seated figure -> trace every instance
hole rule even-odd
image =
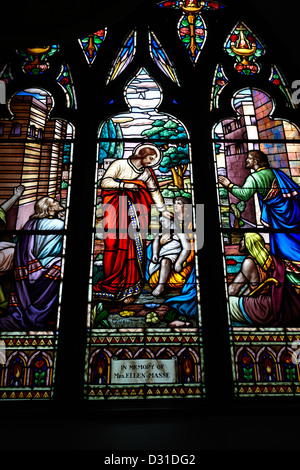
[[[232,320],[240,325],[267,326],[290,326],[295,327],[300,325],[300,298],[292,284],[289,282],[284,261],[269,252],[261,235],[256,233],[246,233],[241,241],[239,251],[246,254],[240,270],[228,288],[230,312]]]
[[[58,215],[63,210],[58,201],[50,197],[45,197],[37,201],[35,208],[35,212],[24,226],[24,230],[20,234],[15,248],[14,263],[14,278],[9,301],[9,305],[6,315],[0,315],[0,331],[12,331],[44,329],[52,329],[55,325],[57,311],[61,270],[62,230],[65,224]]]
[[[174,208],[175,216],[174,221],[166,218],[162,216],[160,220],[164,233],[155,237],[152,244],[152,257],[149,266],[149,285],[153,290],[151,295],[160,296],[167,286],[174,289],[181,289],[192,272],[194,256],[193,243],[189,224],[187,221],[187,206],[188,200],[183,197],[176,197]]]

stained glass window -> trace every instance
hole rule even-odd
[[[280,89],[285,96],[287,101],[287,105],[290,107],[295,107],[295,105],[292,98],[292,94],[282,73],[279,68],[275,65],[273,64],[271,67],[271,73],[269,79],[272,83]]]
[[[219,403],[234,406],[247,396],[247,406],[258,396],[270,404],[274,397],[298,397],[300,384],[298,352],[300,329],[298,320],[300,279],[299,239],[300,127],[297,105],[299,79],[294,49],[281,28],[263,20],[262,10],[245,4],[223,5],[217,2],[146,0],[122,13],[113,1],[110,21],[106,19],[99,1],[87,15],[91,18],[72,33],[69,29],[37,38],[11,38],[0,52],[0,217],[1,227],[0,268],[0,400],[5,408],[7,401],[43,401],[47,402],[79,404],[85,410],[123,407],[124,399],[139,400],[139,406],[151,409],[157,399],[161,408],[171,403],[172,413],[181,399],[198,407]]]
[[[274,100],[263,90],[247,87],[235,93],[231,102],[237,117],[222,120],[214,128],[214,143],[216,172],[218,180],[219,208],[224,254],[224,277],[226,286],[232,353],[233,372],[235,380],[235,393],[239,396],[274,395],[292,395],[299,393],[299,380],[298,365],[293,359],[293,342],[298,337],[300,324],[299,291],[300,258],[299,253],[299,210],[298,206],[299,182],[300,135],[299,129],[293,122],[277,118]]]
[[[77,106],[75,89],[74,88],[73,81],[68,64],[62,64],[60,73],[59,74],[57,78],[57,82],[62,88],[63,89],[66,96],[66,104],[68,108],[76,109]]]
[[[48,58],[55,54],[59,51],[59,46],[55,44],[52,45],[36,47],[21,49],[17,51],[25,60],[23,66],[23,71],[29,74],[36,75],[42,74],[49,69],[49,65]]]
[[[176,117],[159,112],[159,106],[162,100],[162,90],[145,69],[141,68],[125,89],[125,95],[129,111],[111,117],[99,126],[95,196],[95,228],[91,266],[90,297],[88,320],[88,342],[86,372],[86,396],[90,399],[150,398],[167,397],[204,397],[202,346],[197,255],[197,242],[194,230],[194,190],[188,129]]]
[[[126,38],[115,59],[108,75],[107,82],[108,83],[116,78],[132,61],[134,57],[136,50],[136,32],[134,29]]]
[[[4,83],[8,83],[12,81],[13,79],[11,72],[10,65],[11,64],[5,64],[5,65],[1,67],[0,78]],[[0,103],[3,104],[5,104],[5,99],[4,101]]]
[[[235,68],[240,74],[247,75],[253,75],[259,72],[260,68],[259,64],[256,63],[256,58],[262,56],[265,51],[264,47],[261,42],[243,22],[239,22],[233,29],[224,46],[225,49],[228,54],[236,58]]]
[[[105,39],[107,32],[107,28],[102,28],[97,31],[79,39],[78,41],[81,47],[85,57],[90,67],[93,64],[96,58],[98,51],[102,44]]]
[[[225,7],[217,2],[206,2],[195,0],[186,0],[184,1],[161,1],[157,3],[159,7],[170,8],[181,11],[181,16],[177,25],[177,29],[179,38],[185,47],[193,64],[196,64],[202,49],[205,43],[207,34],[207,28],[201,15],[202,11],[210,11],[222,9]]]
[[[222,91],[227,84],[228,80],[224,72],[223,68],[221,64],[218,64],[216,68],[213,83],[211,95],[211,103],[210,108],[211,110],[218,107],[219,100],[219,96]]]
[[[157,38],[153,32],[149,30],[149,46],[151,55],[154,61],[163,72],[168,76],[176,83],[179,85],[179,82],[176,70],[173,64],[159,42]]]
[[[0,400],[11,399],[23,400],[36,399],[47,400],[52,398],[54,385],[56,353],[60,318],[61,298],[65,248],[65,230],[67,225],[72,165],[72,140],[75,132],[72,124],[65,120],[51,117],[51,113],[54,103],[50,93],[41,88],[28,88],[17,92],[10,99],[8,105],[12,119],[1,119],[2,130],[0,145],[1,158],[0,162],[1,180],[0,186],[1,200],[0,212],[1,222],[0,337],[2,356],[0,374]]]

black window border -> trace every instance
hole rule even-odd
[[[62,310],[57,359],[55,398],[48,402],[0,402],[0,414],[7,425],[12,417],[33,418],[45,417],[53,422],[63,416],[83,417],[92,414],[97,419],[111,419],[121,412],[125,420],[135,411],[144,411],[149,418],[154,409],[162,418],[176,412],[183,418],[187,412],[200,416],[241,415],[249,417],[254,413],[264,416],[270,416],[280,409],[292,416],[297,408],[297,397],[263,397],[238,399],[234,397],[223,276],[222,257],[211,131],[214,124],[224,118],[234,114],[230,104],[233,92],[248,85],[267,91],[276,101],[276,116],[288,120],[300,126],[300,119],[296,110],[286,107],[285,98],[278,89],[268,81],[271,63],[279,64],[289,83],[300,77],[299,66],[283,42],[280,48],[273,46],[282,40],[279,30],[258,11],[236,1],[227,1],[225,10],[204,14],[208,29],[207,41],[196,66],[193,66],[177,37],[176,25],[179,18],[174,10],[158,9],[151,0],[140,0],[135,8],[106,24],[111,30],[104,42],[92,67],[88,67],[78,42],[78,33],[102,28],[100,10],[98,19],[92,19],[77,30],[73,24],[74,37],[60,31],[61,52],[52,57],[48,76],[29,77],[18,71],[22,59],[14,54],[15,47],[12,41],[7,47],[1,46],[2,60],[11,63],[14,81],[7,86],[7,96],[30,85],[47,89],[55,98],[55,106],[50,116],[69,120],[75,127],[72,185],[66,256]],[[199,254],[200,265],[207,267],[204,273],[201,268],[200,279],[206,388],[206,398],[182,400],[178,399],[109,401],[88,401],[84,399],[83,383],[86,340],[85,327],[93,210],[95,157],[99,122],[126,108],[123,95],[123,86],[140,66],[143,65],[164,89],[164,98],[161,108],[184,122],[190,130],[194,171],[194,183],[196,202],[205,204],[205,247]],[[245,78],[233,71],[234,59],[223,52],[223,45],[232,28],[241,19],[266,43],[267,53],[257,60],[264,66],[258,75]],[[137,51],[134,60],[120,76],[105,88],[105,79],[112,59],[129,31],[137,26]],[[155,66],[148,51],[148,24],[155,33],[171,58],[180,77],[181,88],[174,84]],[[63,58],[69,64],[76,92],[78,109],[66,109],[64,92],[56,85],[55,77]],[[229,82],[220,95],[218,109],[209,110],[212,81],[217,63],[225,65]],[[214,280],[214,296],[208,297],[210,279]],[[7,109],[1,104],[1,117],[10,117]],[[26,45],[26,37],[17,40],[18,44]],[[80,253],[80,257],[74,262],[74,253]],[[72,298],[72,308],[67,307]],[[196,93],[191,99],[191,90]],[[178,104],[173,103],[174,95]]]

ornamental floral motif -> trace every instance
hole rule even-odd
[[[228,84],[228,80],[226,76],[222,65],[218,64],[216,68],[212,89],[211,98],[211,104],[210,108],[211,110],[218,107],[219,96],[222,91],[227,84]]]
[[[287,105],[290,107],[295,107],[291,96],[291,92],[287,84],[285,79],[281,73],[276,65],[272,65],[271,70],[271,74],[269,79],[271,83],[279,88],[285,96],[285,97],[287,101]]]
[[[103,28],[99,30],[86,36],[79,39],[78,40],[87,61],[90,67],[92,65],[95,59],[99,49],[106,37],[107,32],[107,28]]]
[[[177,29],[179,37],[188,51],[191,61],[195,64],[204,45],[207,33],[205,24],[200,14],[200,12],[207,10],[208,11],[218,10],[224,8],[224,6],[217,2],[211,2],[195,0],[184,0],[182,1],[162,1],[158,3],[158,6],[166,8],[171,8],[179,10],[183,13],[178,23]]]
[[[255,59],[263,55],[265,51],[263,45],[244,23],[239,22],[232,31],[225,43],[224,47],[226,52],[231,56],[235,57],[236,59],[235,69],[242,75],[253,75],[259,72],[260,68],[256,62],[255,64]]]
[[[76,99],[75,92],[72,79],[69,68],[70,67],[66,64],[62,64],[60,73],[57,78],[57,83],[61,86],[64,91],[66,95],[66,100],[68,109],[69,108],[76,109],[77,105],[76,104]]]
[[[31,47],[21,50],[17,50],[17,53],[25,58],[25,61],[23,67],[23,72],[33,75],[38,75],[43,73],[48,70],[49,66],[48,59],[53,55],[58,52],[60,46],[56,45],[41,46]]]

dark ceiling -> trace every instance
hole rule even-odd
[[[6,42],[23,43],[24,39],[29,40],[33,39],[44,40],[65,38],[69,36],[88,33],[97,29],[102,24],[110,25],[131,10],[137,9],[142,15],[144,4],[159,2],[156,0],[89,0],[85,2],[64,2],[60,0],[52,0],[51,3],[33,2],[25,2],[18,4],[11,2],[6,2],[2,17],[0,32],[2,47]],[[285,32],[283,40],[299,43],[298,35],[299,21],[297,11],[298,2],[294,0],[287,2],[288,8],[282,2],[269,0],[254,0],[241,2],[234,0],[224,0],[223,4],[264,17],[269,24],[273,23],[274,28],[279,32]]]
[[[72,3],[59,0],[53,0],[48,3],[38,2],[34,3],[24,2],[17,6],[12,2],[7,2],[5,6],[5,21],[2,16],[0,32],[0,50],[4,51],[11,48],[32,47],[43,44],[55,43],[81,37],[97,30],[104,25],[108,27],[123,18],[131,11],[136,15],[143,15],[146,5],[159,3],[159,0],[90,0],[83,2],[77,1]],[[298,1],[290,0],[285,7],[283,2],[268,0],[254,0],[241,2],[237,0],[220,0],[224,5],[229,8],[228,12],[242,21],[247,21],[251,19],[249,26],[254,25],[260,31],[262,40],[270,47],[271,45],[276,57],[276,62],[287,75],[286,79],[289,84],[300,79],[300,63],[297,50],[299,42],[298,32],[299,28]]]

